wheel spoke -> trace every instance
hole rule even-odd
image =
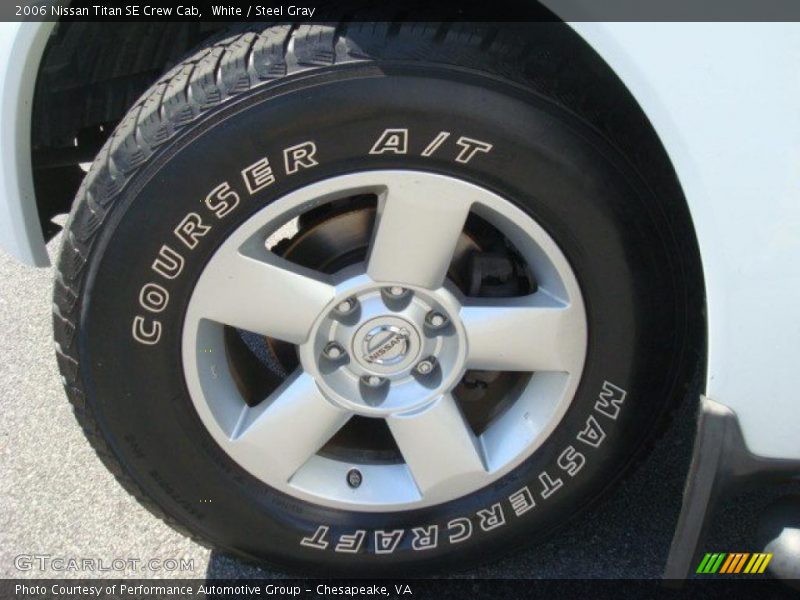
[[[418,413],[390,416],[387,421],[400,450],[420,490],[423,495],[444,493],[455,488],[466,488],[482,481],[486,473],[480,445],[452,395],[446,394],[439,398],[433,405]]]
[[[207,318],[218,322],[299,345],[307,339],[311,325],[327,303],[334,298],[335,290],[332,284],[317,278],[320,274],[289,262],[265,250],[258,253],[244,254],[237,250],[222,250],[223,255],[214,257],[206,269],[196,287],[194,307],[198,317]]]
[[[380,201],[367,269],[369,275],[377,281],[414,285],[435,290],[442,285],[471,206],[468,188],[453,190],[452,183],[436,180],[399,178],[388,183],[388,190]]]
[[[571,373],[577,372],[583,364],[586,341],[586,331],[584,322],[578,310],[540,291],[532,296],[520,298],[499,299],[495,302],[481,299],[481,304],[465,305],[461,311],[461,318],[467,332],[468,350],[467,367],[472,369],[518,371],[555,371]]]
[[[266,400],[255,407],[246,409],[232,437],[231,443],[237,446],[237,455],[244,463],[256,466],[259,471],[267,470],[282,481],[287,481],[312,456],[349,420],[351,413],[334,405],[325,399],[310,376],[302,372],[288,380]]]

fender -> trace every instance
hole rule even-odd
[[[50,264],[39,221],[34,189],[31,156],[31,115],[36,77],[48,37],[57,23],[51,22],[1,22],[0,27],[0,64],[6,65],[0,78],[0,154],[4,158],[0,162],[0,247],[24,263],[42,267]]]
[[[800,112],[797,108],[800,81],[793,72],[793,59],[800,54],[800,26],[787,23],[583,23],[570,24],[617,73],[645,112],[670,156],[687,200],[698,238],[706,285],[708,336],[708,358],[705,396],[730,408],[737,415],[746,446],[755,455],[767,458],[800,459],[800,411],[796,411],[796,396],[800,387],[800,372],[796,367],[800,322],[797,317],[797,288],[800,278],[800,171],[797,167],[797,141],[800,137]]]

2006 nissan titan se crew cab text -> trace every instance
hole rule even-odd
[[[655,442],[679,402],[694,403],[699,413],[694,455],[664,576],[685,578],[701,545],[700,533],[724,484],[766,472],[783,479],[800,474],[799,368],[800,196],[797,163],[800,25],[776,23],[465,23],[363,22],[353,19],[343,23],[129,23],[29,22],[0,24],[0,244],[28,265],[49,266],[45,242],[61,230],[51,218],[68,212],[55,272],[53,315],[56,356],[73,410],[98,455],[125,488],[158,517],[207,544],[296,571],[341,575],[421,574],[465,567],[546,537],[616,484]],[[770,542],[774,575],[798,577],[787,529]]]

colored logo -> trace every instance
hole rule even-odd
[[[704,557],[697,568],[696,573],[701,574],[763,574],[773,556],[773,553],[706,553]]]

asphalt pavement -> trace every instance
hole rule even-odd
[[[86,577],[92,573],[57,570],[45,557],[77,557],[101,560],[107,568],[114,558],[137,558],[137,568],[96,572],[99,577],[283,577],[287,575],[254,566],[200,546],[168,527],[134,501],[105,469],[84,438],[64,394],[52,348],[52,333],[50,320],[51,270],[24,267],[0,252],[0,494],[0,578],[33,577]],[[673,422],[644,463],[603,504],[564,527],[552,541],[494,561],[484,567],[450,575],[471,578],[656,578],[662,571],[677,516],[691,449],[695,407],[687,401],[677,412]],[[753,551],[759,512],[780,494],[798,489],[786,487],[750,491],[728,500],[718,514],[706,545],[710,551]],[[173,571],[172,558],[192,567]],[[52,256],[57,252],[58,237],[48,246]]]

